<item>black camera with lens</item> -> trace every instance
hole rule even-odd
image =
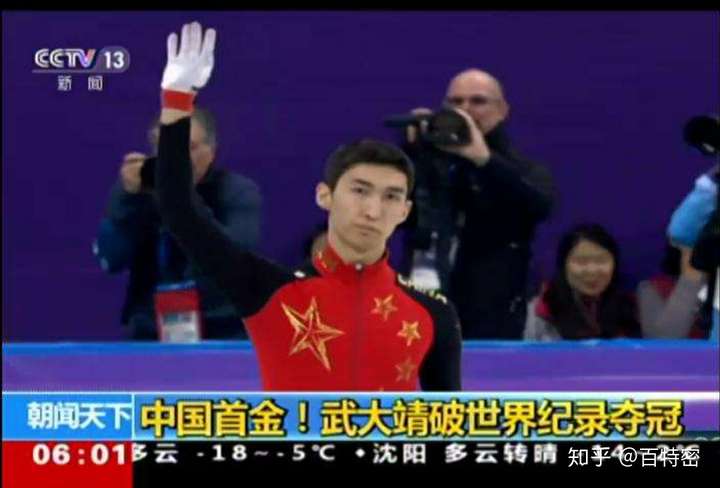
[[[702,153],[709,156],[717,156],[720,152],[720,115],[716,114],[709,114],[695,116],[688,120],[684,127],[683,134],[685,142],[689,145],[697,149]]]
[[[453,146],[463,146],[471,143],[471,133],[469,128],[465,119],[454,110],[445,107],[430,114],[406,115],[392,116],[385,119],[384,124],[387,127],[404,128],[404,127],[413,126],[417,127],[420,140],[429,143],[436,145]]]

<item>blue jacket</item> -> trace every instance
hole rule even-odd
[[[105,216],[101,222],[97,239],[92,247],[102,269],[111,274],[129,270],[129,278],[121,318],[122,323],[131,326],[130,335],[136,339],[157,339],[154,316],[153,297],[157,284],[195,280],[200,295],[206,338],[246,337],[243,325],[229,301],[210,279],[198,272],[174,239],[162,225],[154,194],[145,192],[136,194],[126,193],[117,181],[112,188]],[[202,209],[216,221],[228,236],[242,248],[251,250],[256,248],[259,242],[261,197],[258,185],[241,175],[211,166],[207,174],[197,186],[195,194],[200,200]]]
[[[670,240],[674,243],[690,247],[694,246],[704,226],[708,221],[717,204],[718,185],[713,174],[719,170],[715,167],[696,179],[693,189],[684,199],[680,205],[674,211],[667,229],[667,234]]]
[[[718,286],[718,264],[720,260],[720,245],[718,229],[720,225],[720,208],[718,208],[718,180],[720,180],[720,166],[714,165],[712,169],[697,178],[693,189],[674,212],[667,230],[668,237],[673,242],[694,248],[691,263],[697,269],[708,272],[708,282],[707,299],[701,310],[702,323],[710,330],[710,337],[712,341],[718,342],[720,323],[720,290]]]

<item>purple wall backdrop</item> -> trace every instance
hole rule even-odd
[[[621,240],[629,286],[658,269],[667,218],[699,173],[712,163],[682,145],[681,125],[693,114],[720,110],[718,67],[720,30],[719,14],[710,12],[447,12],[222,12],[200,13],[148,12],[68,13],[4,12],[3,17],[3,340],[106,340],[121,337],[118,315],[124,289],[125,276],[106,276],[99,270],[89,248],[123,153],[145,148],[145,127],[158,108],[158,83],[165,62],[165,36],[193,18],[219,31],[215,73],[199,101],[216,111],[220,127],[220,162],[257,180],[264,194],[263,253],[288,265],[300,259],[299,243],[323,214],[313,205],[313,188],[327,153],[339,143],[364,135],[394,139],[395,133],[381,127],[382,117],[420,105],[437,106],[450,76],[471,65],[484,68],[502,79],[512,106],[511,132],[522,152],[548,164],[556,179],[562,197],[553,219],[541,227],[536,244],[536,274],[549,274],[559,233],[578,220],[591,219],[605,223]],[[131,68],[123,74],[107,75],[103,92],[88,92],[85,75],[74,75],[72,92],[57,92],[55,75],[32,74],[34,51],[44,47],[98,48],[120,44],[131,53]]]

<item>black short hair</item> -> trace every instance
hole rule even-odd
[[[415,172],[413,164],[407,155],[398,147],[392,144],[372,139],[362,139],[339,147],[331,154],[326,163],[324,175],[324,181],[333,191],[341,176],[352,167],[358,164],[367,164],[393,167],[407,176],[407,196],[411,194],[414,186]]]

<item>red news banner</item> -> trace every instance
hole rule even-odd
[[[88,487],[119,488],[133,488],[132,442],[64,441],[2,441],[2,487],[7,488],[77,488]]]

